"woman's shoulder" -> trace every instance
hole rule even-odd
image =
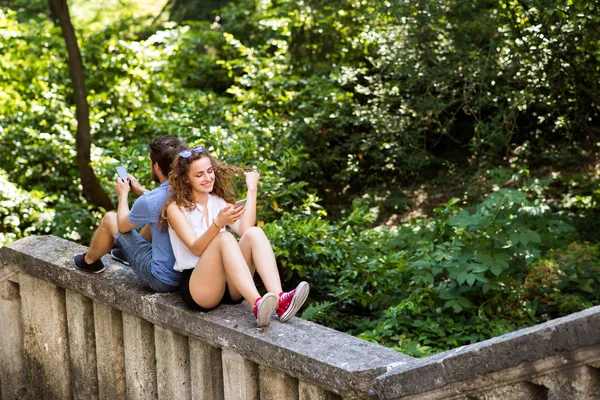
[[[178,205],[177,205],[175,201],[170,201],[170,202],[166,204],[166,209],[168,213],[179,212],[183,212],[184,210],[184,208]]]

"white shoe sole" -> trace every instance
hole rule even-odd
[[[257,322],[257,327],[261,328],[269,325],[272,313],[276,309],[277,305],[277,298],[274,294],[270,293],[266,293],[261,299],[259,304],[256,318]]]
[[[308,282],[302,282],[296,287],[296,292],[287,311],[280,317],[280,322],[286,322],[293,317],[302,306],[306,300],[310,291]]]

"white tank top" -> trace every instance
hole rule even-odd
[[[227,204],[225,200],[213,194],[209,194],[207,205],[208,216],[205,216],[202,206],[198,204],[196,208],[191,211],[181,208],[181,210],[185,215],[193,228],[197,238],[205,233],[212,222],[218,215],[218,214]],[[168,232],[176,261],[173,268],[177,271],[182,271],[186,269],[190,269],[195,267],[200,257],[194,254],[177,235],[169,224]],[[225,226],[219,232],[226,231]]]

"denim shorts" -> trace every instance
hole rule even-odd
[[[163,282],[152,273],[152,244],[145,240],[135,229],[126,233],[118,232],[113,240],[123,252],[131,267],[136,274],[145,285],[157,292],[174,292],[178,290],[178,287],[167,284]]]

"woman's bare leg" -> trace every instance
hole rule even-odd
[[[237,292],[246,299],[250,305],[254,306],[255,301],[260,295],[257,290],[250,271],[234,237],[230,233],[222,232],[215,237],[203,253],[190,278],[190,293],[195,302],[205,308],[212,308],[218,305],[223,296],[225,288],[225,282],[229,280]]]
[[[282,292],[282,288],[279,274],[275,258],[271,244],[261,228],[257,227],[253,227],[246,230],[239,242],[239,247],[252,275],[257,271],[263,282],[268,292],[275,294],[277,296]],[[228,282],[230,292],[233,299],[239,299],[241,296],[234,282]]]

